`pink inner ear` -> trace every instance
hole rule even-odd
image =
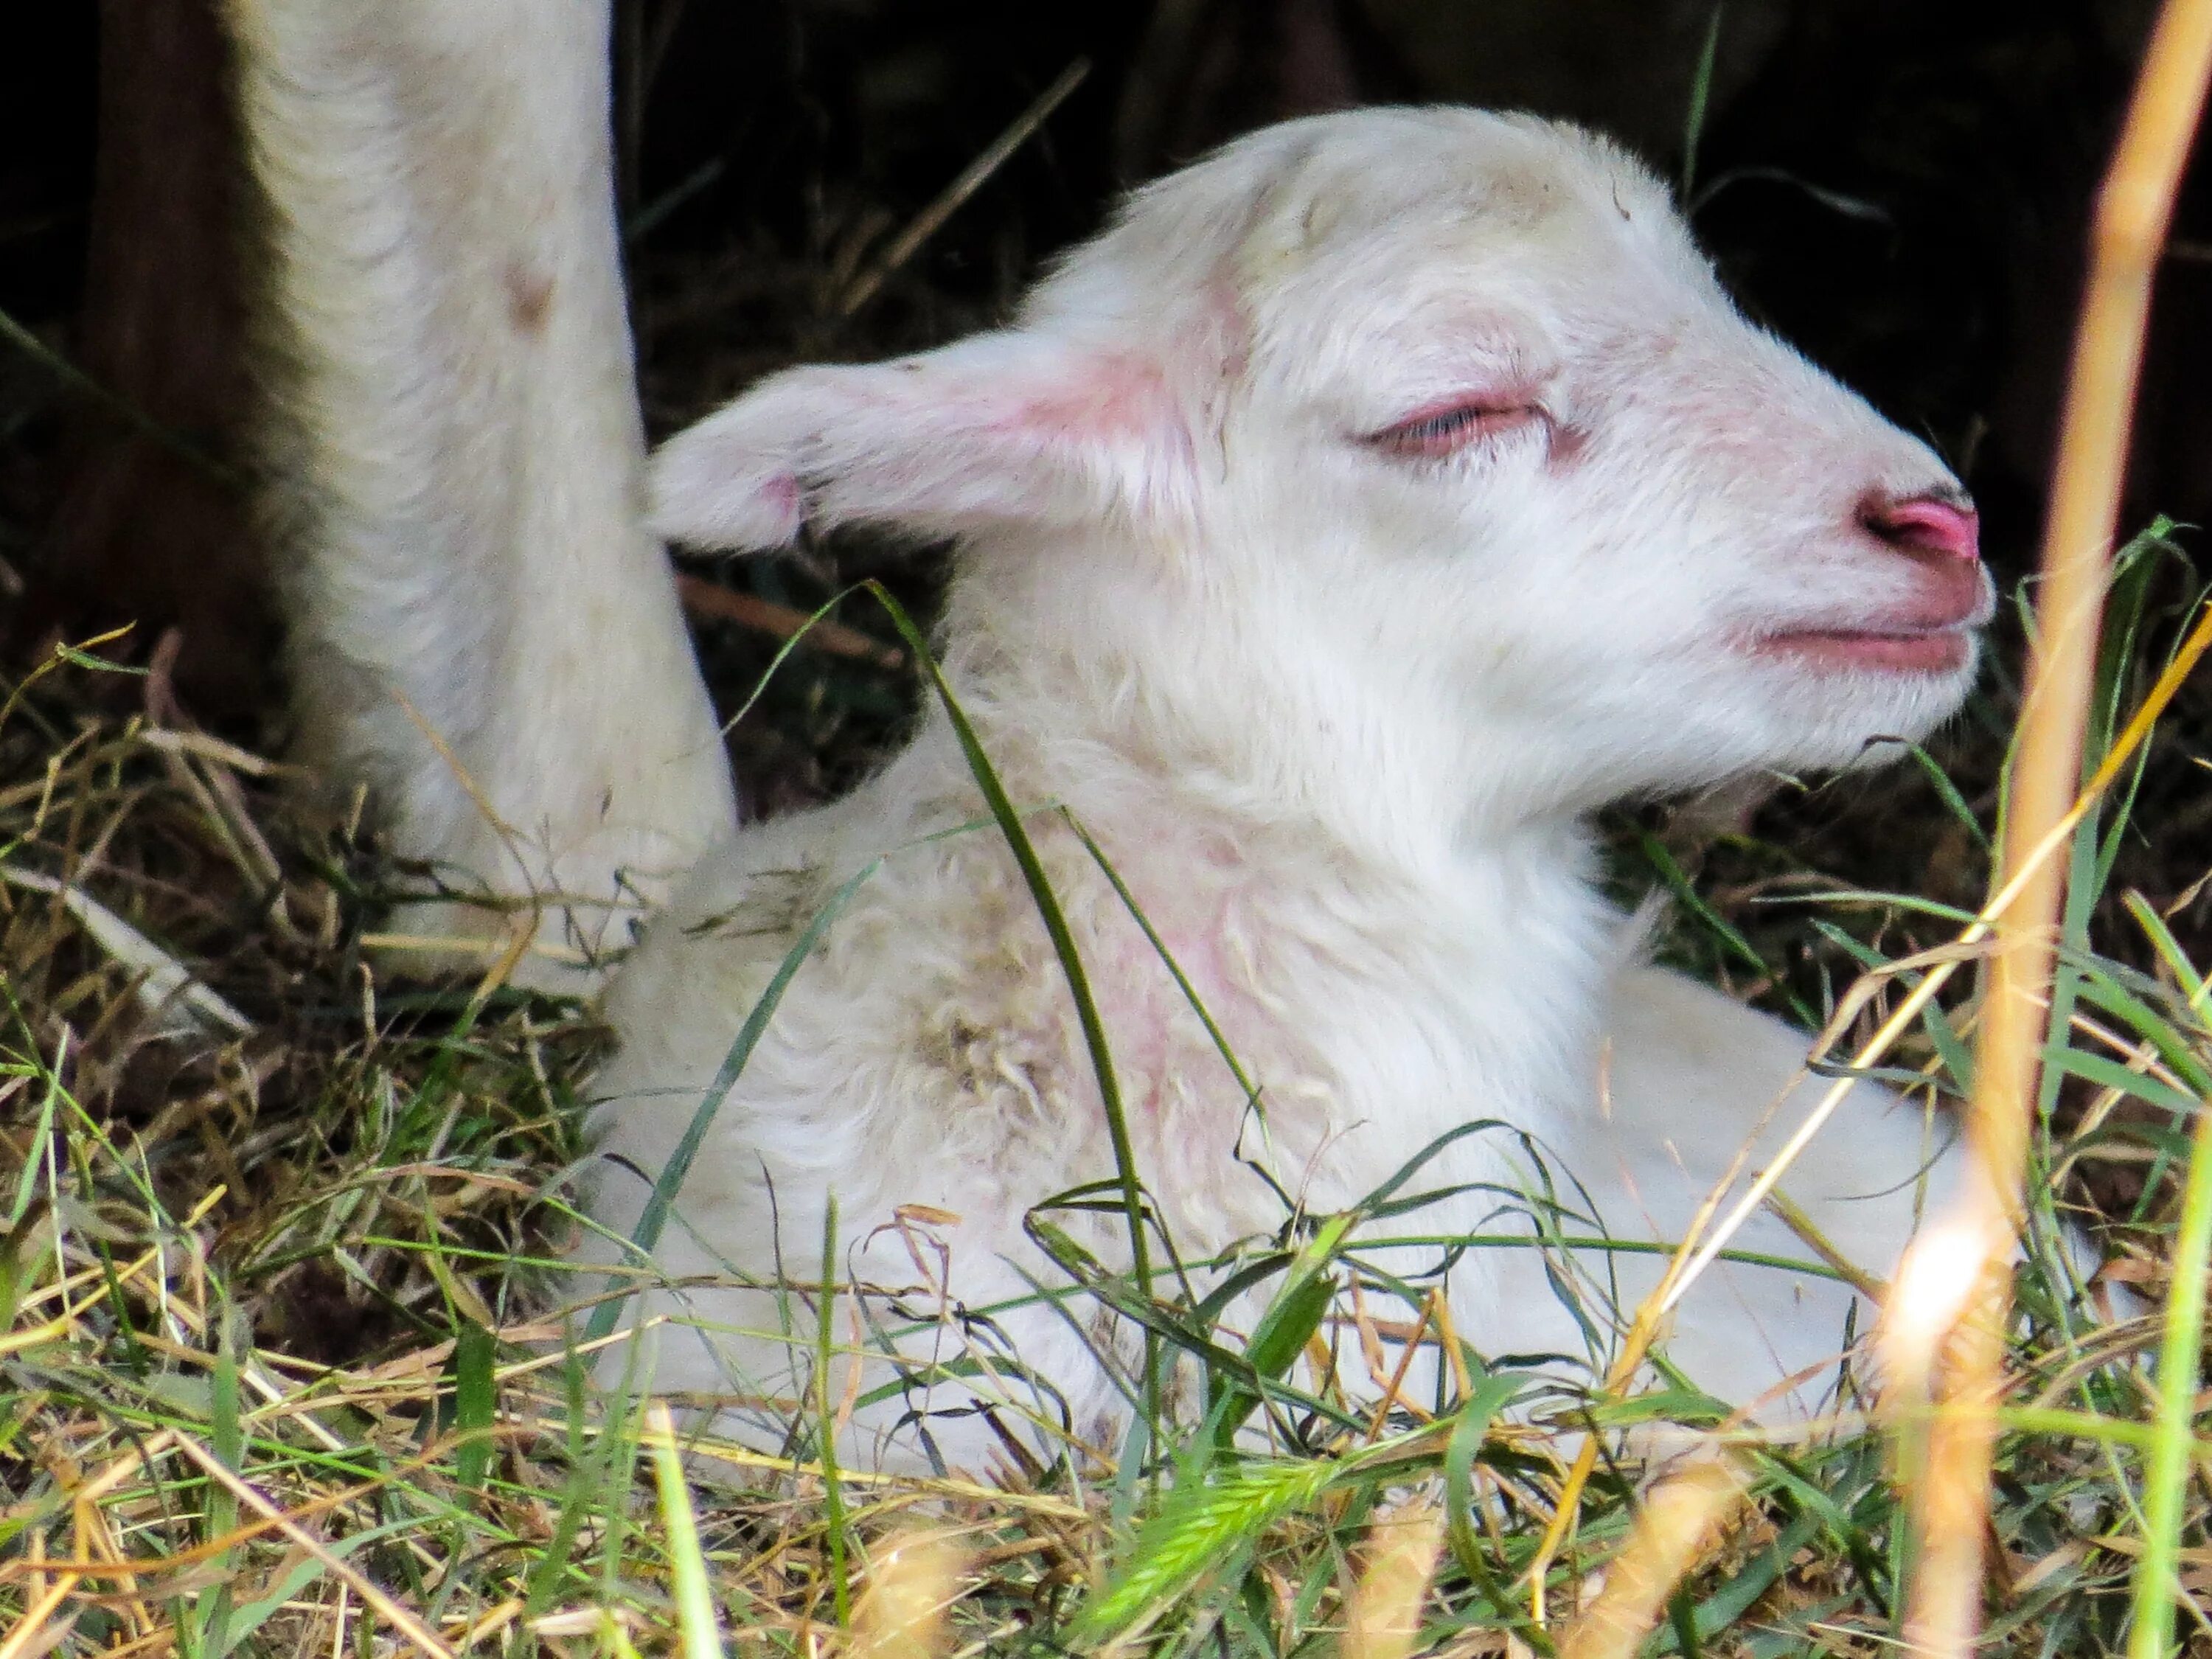
[[[1156,364],[1135,354],[1111,352],[1079,361],[1079,368],[1067,384],[1051,386],[1024,399],[1006,416],[989,423],[993,429],[1010,434],[1028,433],[1082,442],[1147,441],[1174,423],[1174,410],[1164,374]]]
[[[917,364],[923,372],[883,388],[909,423],[899,435],[906,444],[919,444],[951,497],[932,501],[915,473],[902,467],[874,481],[878,487],[896,486],[902,498],[887,516],[927,520],[948,506],[953,527],[962,518],[1067,521],[1100,514],[1188,514],[1196,471],[1191,437],[1166,371],[1152,354],[1034,340],[988,340],[955,347]],[[895,461],[890,447],[871,459]],[[847,473],[841,483],[856,484],[858,473]]]
[[[784,525],[783,539],[787,540],[797,536],[803,523],[802,497],[799,480],[791,474],[780,474],[770,478],[763,485],[760,493],[763,507]]]
[[[1101,352],[1074,356],[1066,378],[1033,392],[990,428],[1009,437],[1064,450],[1107,491],[1106,505],[1137,514],[1187,517],[1192,511],[1199,468],[1189,413],[1182,407],[1164,368],[1149,353]]]

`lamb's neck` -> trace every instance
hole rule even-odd
[[[1501,853],[1517,862],[1534,847],[1554,848],[1578,868],[1587,792],[1568,789],[1556,732],[1533,728],[1524,713],[1485,707],[1452,664],[1412,647],[1356,601],[1291,580],[1259,580],[1253,570],[1285,563],[1261,547],[1226,550],[1146,544],[1103,532],[1035,544],[1014,538],[965,544],[945,613],[945,668],[978,726],[1017,753],[1036,754],[1052,793],[1063,799],[1107,795],[1133,781],[1145,806],[1164,793],[1180,809],[1247,826],[1282,823],[1427,886],[1449,882],[1465,864]],[[1208,575],[1223,564],[1244,567],[1233,580]]]
[[[1340,872],[1347,881],[1425,895],[1433,905],[1462,890],[1477,909],[1576,911],[1588,903],[1589,837],[1577,811],[1522,780],[1543,769],[1505,758],[1518,737],[1469,743],[1464,717],[1433,684],[1346,657],[1325,620],[1219,614],[1147,588],[1122,550],[1102,549],[1085,558],[971,565],[950,599],[945,665],[954,693],[1018,804],[1065,803],[1106,840],[1176,847],[1178,857],[1211,847],[1251,866]],[[1118,579],[1098,581],[1098,566],[1117,560]]]
[[[1375,643],[1340,602],[1254,580],[1208,591],[1189,552],[1100,542],[969,547],[947,605],[945,666],[1016,805],[1065,805],[1097,841],[1239,1048],[1254,1042],[1320,1084],[1333,1133],[1361,1121],[1421,1111],[1442,1126],[1495,1113],[1537,1127],[1588,1090],[1604,987],[1621,941],[1621,919],[1595,889],[1589,838],[1573,811],[1537,795],[1551,763],[1530,761],[1509,732],[1476,743],[1452,687]],[[1129,1027],[1157,1036],[1180,1006],[1140,935],[1102,920],[1092,969]],[[963,767],[942,720],[923,746],[943,768]],[[1084,902],[1092,915],[1111,919],[1119,902],[1095,888]],[[1080,881],[1089,862],[1077,851],[1062,869]]]
[[[1097,841],[1158,927],[1191,939],[1212,936],[1231,917],[1245,930],[1300,942],[1301,974],[1318,997],[1340,997],[1340,975],[1378,997],[1438,988],[1421,981],[1449,978],[1455,996],[1486,994],[1491,978],[1548,986],[1548,1001],[1580,1004],[1604,971],[1620,928],[1618,915],[1596,892],[1588,836],[1570,819],[1522,825],[1511,833],[1458,837],[1446,854],[1395,847],[1382,838],[1346,836],[1326,814],[1259,812],[1174,776],[1130,770],[1102,776],[1094,752],[1079,775],[1054,776],[1048,763],[1028,795],[1062,802]]]
[[[1210,1007],[1244,1004],[1252,1018],[1313,1032],[1344,1032],[1339,1048],[1430,1058],[1433,1076],[1375,1078],[1376,1091],[1432,1090],[1440,1110],[1463,1110],[1468,1097],[1558,1096],[1558,1079],[1582,1064],[1620,935],[1620,917],[1595,890],[1589,835],[1571,815],[1531,817],[1504,826],[1435,811],[1426,824],[1409,811],[1398,823],[1358,796],[1362,778],[1288,780],[1250,769],[1253,750],[1230,739],[1211,745],[1188,723],[1163,724],[1141,694],[1118,699],[1051,695],[1026,675],[1012,685],[968,662],[955,684],[1017,807],[1060,804],[1092,836]],[[1145,948],[1121,953],[1131,982],[1159,979]],[[947,764],[963,765],[941,724],[934,736]]]

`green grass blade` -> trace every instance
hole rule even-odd
[[[1333,1277],[1319,1274],[1289,1283],[1272,1302],[1255,1330],[1248,1352],[1252,1366],[1261,1378],[1270,1382],[1285,1376],[1322,1322],[1339,1289]],[[1215,1421],[1215,1444],[1226,1450],[1244,1423],[1261,1403],[1258,1395],[1241,1389],[1231,1389]]]
[[[842,1629],[850,1623],[849,1580],[846,1556],[846,1517],[837,1458],[836,1408],[831,1392],[831,1362],[835,1349],[837,1206],[834,1191],[828,1197],[824,1220],[817,1322],[815,1380],[819,1424],[817,1452],[824,1487],[824,1525],[837,1625]]]
[[[21,1226],[37,1194],[39,1179],[46,1160],[62,1088],[59,1068],[67,1054],[67,1032],[58,1041],[54,1066],[37,1065],[33,1073],[44,1085],[39,1111],[19,1173],[15,1189],[5,1222],[10,1233]]]
[[[1497,1613],[1514,1620],[1522,1640],[1547,1653],[1552,1650],[1547,1638],[1522,1618],[1520,1607],[1493,1571],[1474,1522],[1473,1467],[1495,1420],[1528,1386],[1526,1377],[1503,1372],[1482,1379],[1460,1407],[1455,1417],[1443,1461],[1447,1543],[1462,1571],[1480,1588]]]
[[[1696,918],[1728,951],[1747,967],[1764,975],[1772,971],[1762,955],[1737,928],[1719,914],[1696,890],[1696,885],[1658,837],[1646,831],[1639,838],[1641,852],[1677,902]]]
[[[1143,1194],[1133,1143],[1105,1030],[1069,927],[1033,844],[942,669],[908,613],[889,592],[872,580],[866,586],[884,608],[930,683],[955,733],[972,775],[1022,874],[1069,985],[1108,1123],[1137,1285],[1149,1288],[1152,1279]],[[1148,1328],[1146,1335],[1145,1407],[1148,1417],[1157,1417],[1159,1379],[1158,1343]]]
[[[1693,79],[1686,111],[1679,197],[1686,211],[1691,203],[1695,179],[1698,152],[1708,112],[1724,6],[1716,2],[1710,15]]]
[[[562,1501],[550,1538],[526,1575],[523,1591],[524,1604],[520,1621],[526,1628],[551,1607],[570,1568],[575,1544],[592,1510],[601,1471],[585,1437],[585,1426],[589,1418],[589,1382],[586,1362],[571,1344],[564,1355],[563,1376],[568,1470]]]
[[[1955,823],[1964,829],[1984,856],[1991,851],[1986,830],[1942,764],[1919,743],[1906,743],[1902,747],[1935,790],[1942,805]]]
[[[301,1590],[328,1571],[322,1561],[312,1557],[296,1563],[258,1599],[238,1607],[230,1620],[222,1647],[210,1646],[205,1651],[215,1657],[236,1650],[268,1620],[293,1603]],[[410,1514],[402,1516],[338,1539],[326,1540],[325,1547],[330,1554],[342,1560],[359,1551],[390,1538],[404,1538],[422,1525],[419,1517]],[[365,1631],[370,1626],[365,1620],[360,1627]]]
[[[656,1401],[647,1407],[647,1441],[653,1468],[665,1552],[670,1564],[683,1659],[724,1659],[724,1650],[706,1560],[671,1417],[665,1407]]]
[[[453,1458],[454,1479],[464,1492],[481,1492],[490,1471],[495,1449],[492,1437],[496,1418],[496,1386],[494,1375],[496,1341],[491,1332],[471,1320],[459,1326],[453,1358],[455,1407],[454,1425],[460,1437]]]
[[[2128,1659],[2161,1659],[2179,1650],[2172,1636],[2192,1446],[2193,1408],[2201,1374],[2208,1259],[2212,1259],[2212,1109],[2199,1106],[2179,1234],[2175,1242],[2158,1366],[2157,1395],[2145,1479],[2143,1551],[2135,1573]]]
[[[839,914],[881,864],[880,857],[866,865],[834,892],[787,952],[740,1030],[655,1184],[629,1241],[637,1254],[647,1257],[657,1245],[672,1208],[707,1133],[757,1045],[793,978]],[[586,1346],[611,1334],[629,1298],[611,1296],[595,1310],[586,1329]],[[610,1289],[622,1289],[621,1282],[611,1282]]]
[[[216,1311],[218,1326],[216,1362],[210,1373],[210,1449],[218,1462],[234,1473],[245,1473],[246,1444],[240,1407],[235,1312],[226,1304],[219,1304]],[[195,1610],[199,1619],[204,1651],[218,1656],[228,1651],[246,1632],[234,1630],[234,1607],[230,1584],[219,1585]],[[208,1486],[206,1530],[210,1538],[224,1536],[236,1528],[239,1518],[239,1502],[234,1492],[212,1480]],[[214,1564],[228,1571],[234,1559],[234,1552],[226,1552]]]

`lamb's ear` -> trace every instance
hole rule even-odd
[[[933,352],[872,366],[802,368],[775,375],[670,441],[656,454],[650,477],[651,525],[668,539],[700,548],[764,549],[787,544],[803,526],[873,521],[934,537],[1010,523],[1060,526],[1107,518],[1127,520],[1187,513],[1195,474],[1188,419],[1162,365],[1132,352],[1100,349],[1029,331],[1007,331],[974,337]]]

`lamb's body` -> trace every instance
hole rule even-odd
[[[1624,1239],[1673,1241],[1798,1068],[1803,1037],[1703,988],[1632,965],[1628,924],[1595,890],[1582,816],[1607,801],[1772,767],[1843,764],[1875,735],[1921,733],[1963,695],[1988,597],[1962,496],[1936,458],[1733,313],[1650,176],[1600,142],[1540,123],[1458,112],[1370,112],[1273,129],[1154,189],[1033,295],[1017,327],[896,364],[781,375],[672,444],[656,474],[658,527],[705,545],[770,547],[812,525],[868,519],[962,541],[942,635],[950,679],[1018,808],[1062,807],[1097,839],[1262,1094],[1256,1118],[1209,1034],[1064,817],[1029,817],[1103,1011],[1141,1174],[1182,1255],[1194,1260],[1283,1226],[1285,1211],[1238,1147],[1310,1212],[1343,1207],[1461,1125],[1421,1181],[1462,1189],[1397,1228],[1449,1236],[1516,1232],[1537,1147],[1565,1201]],[[881,857],[790,988],[715,1119],[658,1255],[671,1273],[812,1273],[831,1201],[858,1277],[889,1286],[934,1279],[945,1322],[910,1295],[909,1358],[995,1350],[958,1321],[1053,1277],[1022,1228],[1030,1205],[1114,1173],[1103,1109],[1060,969],[946,720],[932,712],[908,750],[843,803],[743,832],[705,857],[607,993],[622,1048],[603,1076],[601,1218],[623,1234],[776,967],[833,891]],[[310,490],[307,636],[342,647],[343,750],[381,769],[410,852],[459,860],[512,889],[518,863],[470,825],[464,792],[376,702],[388,680],[427,712],[462,702],[450,747],[510,823],[578,826],[580,801],[631,805],[641,757],[690,757],[636,788],[663,848],[696,842],[727,785],[697,763],[698,688],[631,523],[562,527],[562,603],[625,613],[603,674],[510,683],[563,635],[527,578],[508,457],[448,470],[447,560],[493,560],[495,653],[441,662],[457,571],[362,491]],[[1716,1272],[1682,1307],[1673,1357],[1717,1392],[1749,1401],[1835,1358],[1851,1296],[1832,1280],[1745,1266]],[[1843,1253],[1885,1273],[1909,1235],[1926,1170],[1953,1178],[1916,1109],[1863,1087],[1792,1189]],[[568,466],[621,477],[630,410],[598,343],[594,373],[563,379],[569,336],[517,317],[455,356],[431,307],[409,359],[420,380],[488,360],[520,431],[568,434]],[[716,1333],[660,1334],[661,1387],[787,1393],[790,1348],[769,1294],[696,1288],[644,1298],[654,1311],[690,1306]],[[1586,1339],[1527,1247],[1466,1252],[1448,1281],[1457,1330],[1486,1353],[1583,1352]],[[262,143],[313,148],[325,0],[259,0],[250,43]],[[345,314],[298,290],[343,283],[333,214],[296,158],[264,171],[280,210],[310,357],[346,358]],[[386,90],[403,125],[460,71],[411,49],[445,0],[407,0],[322,70]],[[605,214],[603,157],[503,137],[484,211],[498,221],[542,185],[554,228]],[[1008,1349],[1058,1387],[1085,1427],[1114,1407],[1087,1329],[1035,1303],[997,1317]],[[506,38],[556,63],[466,61],[466,76],[567,86],[545,118],[600,131],[603,86],[574,61],[604,19],[598,0],[572,0],[567,28]],[[380,635],[356,617],[362,546],[413,568]],[[620,886],[627,854],[583,833],[557,874],[574,890]],[[397,245],[430,259],[459,201],[449,179]],[[965,1395],[944,1381],[927,1400],[861,1406],[863,1437]],[[932,1427],[954,1462],[975,1462],[989,1437],[970,1418]],[[1650,1255],[1613,1259],[1624,1307],[1658,1275]],[[1115,1225],[1060,1219],[1104,1259],[1125,1261]],[[1738,1242],[1784,1258],[1808,1252],[1765,1218]],[[602,227],[555,250],[589,270],[612,252]],[[347,462],[327,438],[295,459],[311,482]],[[499,286],[512,274],[483,260],[438,283]],[[337,377],[310,400],[376,396]]]
[[[1187,798],[1115,814],[1133,779],[1077,781],[1017,760],[1020,740],[992,744],[1016,800],[1060,800],[1103,832],[1103,848],[1264,1097],[1265,1130],[1247,1119],[1244,1092],[1158,954],[1087,852],[1053,815],[1031,826],[1107,1019],[1138,1161],[1156,1210],[1188,1258],[1280,1232],[1285,1206],[1233,1154],[1238,1147],[1316,1213],[1348,1207],[1455,1126],[1494,1117],[1535,1136],[1560,1193],[1559,1232],[1671,1243],[1755,1135],[1769,1151],[1799,1114],[1768,1111],[1802,1069],[1803,1036],[1679,975],[1629,965],[1626,921],[1592,897],[1580,841],[1562,827],[1509,855],[1413,876],[1292,827],[1205,816],[1212,835],[1174,833],[1202,815]],[[717,1121],[684,1188],[690,1232],[671,1227],[655,1258],[676,1279],[817,1262],[833,1190],[842,1260],[920,1316],[901,1347],[922,1363],[1011,1353],[1061,1387],[1078,1427],[1096,1437],[1121,1402],[1063,1315],[1037,1305],[993,1315],[997,1338],[974,1338],[935,1310],[985,1310],[1066,1280],[1023,1231],[1028,1207],[1115,1170],[1088,1054],[1048,939],[1012,861],[990,827],[928,841],[982,812],[951,732],[936,720],[881,779],[836,806],[748,832],[708,858],[611,988],[607,1009],[624,1046],[603,1075],[601,1220],[626,1233],[708,1084],[789,948],[842,881],[893,848],[795,981]],[[1850,1332],[1849,1290],[1808,1273],[1723,1264],[1683,1305],[1669,1358],[1723,1397],[1750,1401],[1793,1378],[1785,1415],[1829,1398]],[[1789,1188],[1848,1257],[1886,1274],[1918,1215],[1926,1166],[1938,1201],[1955,1174],[1917,1109],[1864,1085]],[[659,1385],[691,1392],[790,1396],[807,1367],[766,1295],[696,1286],[653,1303],[718,1333],[713,1346],[684,1331],[659,1337]],[[1524,1247],[1471,1250],[1448,1281],[1460,1333],[1487,1356],[1555,1353],[1604,1364],[1548,1281],[1538,1253]],[[1381,1230],[1395,1235],[1527,1235],[1534,1164],[1516,1136],[1500,1128],[1449,1146],[1418,1185],[1477,1188]],[[957,1465],[982,1457],[994,1437],[960,1413],[969,1390],[942,1380],[857,1415],[861,1446],[926,1407],[939,1454]],[[1589,1313],[1631,1312],[1665,1266],[1661,1255],[1582,1254]],[[1813,1253],[1778,1219],[1761,1213],[1738,1237],[1741,1249],[1803,1263]],[[1118,1218],[1053,1215],[1105,1260],[1127,1263]],[[915,1203],[957,1215],[879,1231]],[[975,1392],[1033,1405],[1026,1389],[1000,1379]],[[1397,1265],[1432,1269],[1440,1251],[1424,1249]]]

